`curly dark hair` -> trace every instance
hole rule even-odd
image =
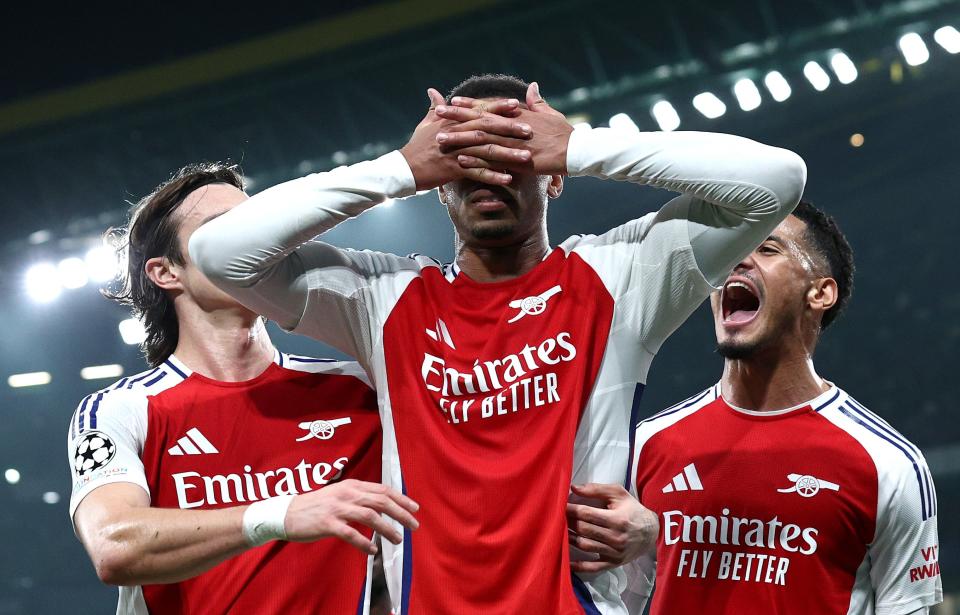
[[[110,229],[107,233],[107,239],[117,252],[121,263],[126,263],[113,287],[103,290],[104,295],[130,308],[134,316],[143,322],[146,332],[146,338],[141,347],[150,366],[157,366],[172,354],[178,343],[179,327],[173,301],[166,291],[156,286],[146,274],[145,263],[153,257],[165,257],[175,264],[185,264],[183,251],[178,238],[180,219],[174,213],[190,193],[203,186],[216,183],[226,183],[243,191],[243,177],[237,165],[223,162],[205,162],[185,166],[131,208],[129,221],[126,227]]]
[[[515,76],[496,73],[489,73],[471,76],[452,89],[445,99],[448,104],[454,96],[463,96],[471,98],[515,98],[523,103],[529,83]]]
[[[823,274],[832,278],[838,283],[838,299],[834,306],[824,313],[821,323],[821,330],[824,330],[842,314],[849,302],[853,291],[855,267],[852,249],[847,239],[833,218],[807,201],[801,201],[791,214],[806,223],[805,238],[814,256],[823,270]]]

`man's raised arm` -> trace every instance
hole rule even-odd
[[[388,255],[339,249],[311,239],[389,198],[405,197],[462,176],[489,183],[507,184],[511,175],[487,169],[462,168],[454,155],[441,153],[435,138],[441,127],[454,123],[438,117],[433,109],[444,101],[440,93],[430,89],[431,108],[405,147],[379,158],[286,182],[262,192],[202,226],[190,238],[189,251],[194,262],[213,282],[253,310],[276,321],[284,328],[308,334],[363,360],[367,356],[371,330],[370,303],[379,300],[376,280],[409,276],[413,263]],[[465,126],[522,139],[530,132],[512,117],[520,104],[515,100],[498,102],[491,110],[496,122]],[[528,152],[494,145],[489,159],[528,160]],[[304,319],[304,312],[314,308],[323,317]]]

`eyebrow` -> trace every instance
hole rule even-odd
[[[787,242],[778,235],[772,234],[765,240],[768,241],[772,241],[777,243],[783,246],[787,246]]]

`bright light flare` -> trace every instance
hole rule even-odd
[[[109,281],[115,278],[119,272],[120,268],[118,258],[116,252],[108,246],[99,246],[93,248],[86,253],[84,260],[87,269],[87,274],[92,281],[96,283],[101,283]]]
[[[82,287],[86,285],[88,280],[87,268],[84,260],[74,257],[61,260],[57,266],[59,282],[65,289],[74,289]]]
[[[7,468],[4,473],[5,480],[12,485],[19,483],[21,476],[20,472],[16,469],[12,468]]]
[[[56,299],[60,294],[62,289],[57,267],[50,263],[41,263],[32,266],[26,271],[25,278],[25,285],[27,294],[35,301],[39,303],[48,303]]]
[[[118,364],[109,364],[107,365],[90,366],[82,368],[80,374],[82,379],[86,380],[90,380],[110,378],[117,378],[123,375],[124,370],[122,366]]]
[[[625,113],[617,113],[611,117],[608,121],[610,128],[627,132],[636,133],[640,132],[639,128],[629,115]]]
[[[749,79],[745,78],[737,81],[734,86],[733,90],[736,98],[741,109],[745,111],[751,111],[759,107],[762,101],[761,95],[755,83]]]
[[[769,71],[764,78],[764,84],[774,100],[778,102],[782,102],[788,99],[792,95],[792,90],[789,84],[781,73],[777,71]]]
[[[840,83],[845,85],[851,83],[856,80],[858,76],[858,72],[856,67],[852,60],[843,52],[835,52],[830,59],[830,64]]]
[[[726,105],[717,96],[710,92],[704,92],[695,96],[692,101],[694,106],[701,114],[710,119],[714,119],[722,116],[726,111]]]
[[[803,69],[804,75],[815,89],[822,92],[828,88],[831,82],[830,77],[821,65],[814,61],[808,61]]]
[[[60,502],[60,496],[58,492],[51,491],[47,491],[42,494],[42,500],[47,504],[54,505]]]
[[[146,338],[146,332],[142,322],[134,318],[122,320],[118,325],[118,330],[124,342],[129,345],[135,345],[143,343]]]
[[[944,49],[951,54],[955,54],[960,53],[960,32],[954,26],[944,26],[934,32],[934,40]]]
[[[917,66],[927,62],[930,56],[929,51],[924,41],[920,35],[913,32],[902,35],[898,41],[898,46],[906,62],[911,66]]]
[[[661,130],[667,132],[676,130],[680,126],[681,120],[675,108],[666,100],[661,100],[654,104],[651,109],[651,113]]]
[[[51,374],[45,371],[33,372],[9,375],[8,380],[8,385],[12,388],[19,388],[45,385],[50,383],[52,379]]]

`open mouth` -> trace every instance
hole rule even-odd
[[[755,319],[762,305],[759,291],[752,281],[743,277],[730,277],[722,289],[721,302],[723,324],[731,325],[744,325]]]

